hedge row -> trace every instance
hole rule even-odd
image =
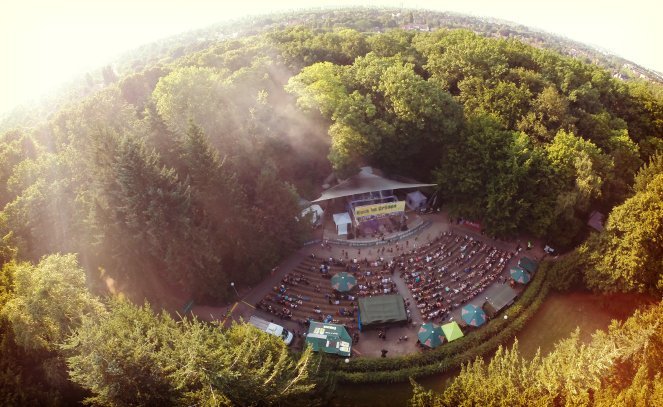
[[[336,379],[342,382],[360,383],[399,382],[406,381],[410,377],[419,377],[442,373],[474,360],[478,356],[482,356],[494,350],[500,345],[507,344],[536,312],[545,298],[549,290],[549,284],[546,280],[546,267],[541,267],[524,293],[508,311],[509,319],[498,318],[492,320],[481,329],[471,332],[462,338],[433,350],[399,357],[387,358],[361,358],[355,359],[349,364],[342,363],[339,359],[325,359],[325,368],[334,372]]]

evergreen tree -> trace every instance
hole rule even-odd
[[[519,356],[517,342],[509,351],[500,347],[488,364],[481,358],[463,367],[460,374],[442,394],[435,394],[415,384],[410,406],[486,406],[575,405],[584,406],[603,405],[609,400],[616,400],[619,404],[644,405],[660,398],[663,339],[663,325],[661,321],[662,302],[643,310],[636,311],[625,323],[614,321],[607,332],[597,331],[588,345],[580,343],[578,330],[568,339],[560,341],[549,355],[542,357],[538,354],[528,361]]]
[[[309,405],[316,402],[311,393],[315,387],[312,374],[312,352],[309,348],[298,357],[291,356],[282,340],[245,324],[233,325],[226,333],[213,326],[194,320],[187,320],[177,323],[164,313],[155,315],[147,305],[137,307],[125,302],[111,302],[109,312],[98,318],[86,318],[80,328],[67,341],[62,350],[69,355],[67,360],[71,379],[90,391],[93,395],[86,401],[100,405],[154,405],[160,403],[171,405],[189,405],[194,404],[214,406],[231,405]]]
[[[95,315],[103,312],[103,307],[97,298],[91,295],[86,287],[85,272],[79,267],[75,254],[61,255],[57,254],[43,258],[37,266],[26,263],[14,265],[13,281],[15,289],[13,296],[5,305],[1,312],[11,324],[17,343],[28,349],[54,351],[81,322],[82,318],[87,315]]]

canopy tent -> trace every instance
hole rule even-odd
[[[386,178],[373,174],[368,171],[362,171],[337,185],[324,191],[320,197],[312,202],[320,202],[337,198],[378,191],[428,187],[437,185],[435,184],[407,183]]]
[[[397,294],[395,295],[390,295],[370,297],[362,297],[358,299],[359,307],[359,314],[362,326],[368,328],[379,326],[386,324],[401,323],[407,322],[407,315],[405,309],[403,297]]]
[[[443,332],[446,337],[448,342],[450,342],[464,336],[459,326],[455,320],[451,322],[441,326]]]
[[[337,229],[337,233],[339,236],[343,235],[347,235],[348,233],[347,225],[352,223],[349,213],[345,212],[341,213],[333,214],[333,218]]]
[[[322,323],[314,321],[310,321],[309,329],[306,338],[306,343],[311,345],[313,351],[317,352],[321,351],[326,353],[337,354],[341,356],[351,356],[351,351],[352,339],[344,326],[335,324],[326,323]]]
[[[518,292],[512,288],[507,285],[499,285],[499,290],[496,292],[494,292],[486,303],[486,309],[491,316],[495,315],[504,308],[509,305],[513,303],[514,299],[518,296]]]
[[[346,272],[341,272],[334,275],[331,279],[331,283],[332,287],[337,291],[342,292],[347,292],[356,286],[357,282],[356,278],[353,275]]]
[[[513,267],[510,271],[511,277],[515,282],[523,284],[527,284],[530,280],[530,276],[528,272],[523,269],[519,267]]]
[[[324,212],[319,205],[315,204],[316,205],[311,205],[303,209],[300,214],[300,218],[304,218],[310,214],[311,218],[311,224],[315,226],[319,226],[322,222]]]
[[[483,325],[486,321],[486,315],[484,311],[480,308],[472,304],[468,304],[462,308],[461,312],[461,316],[464,321],[469,325],[477,327]]]
[[[406,203],[409,208],[415,210],[424,207],[426,203],[427,199],[424,194],[417,190],[409,193],[406,196]]]
[[[444,342],[444,335],[440,326],[429,322],[422,325],[418,332],[418,338],[421,343],[431,348],[436,348]]]
[[[531,259],[527,257],[523,257],[519,260],[518,265],[519,267],[527,271],[531,274],[532,274],[536,271],[538,267],[538,263]]]

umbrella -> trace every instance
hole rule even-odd
[[[444,336],[441,327],[435,324],[431,323],[424,323],[420,328],[418,332],[418,337],[420,342],[425,345],[431,348],[435,348],[440,345],[444,342]]]
[[[469,325],[477,327],[483,325],[486,321],[486,316],[484,311],[479,307],[475,306],[471,304],[469,304],[462,308],[461,313],[462,319]]]
[[[446,324],[441,327],[444,334],[449,342],[450,342],[464,336],[460,328],[456,322],[452,320],[452,322]]]
[[[530,280],[530,276],[526,271],[519,267],[515,267],[510,270],[511,278],[516,282],[523,284],[527,284]]]
[[[357,283],[356,278],[352,275],[346,272],[341,272],[334,275],[331,279],[332,288],[340,292],[347,292],[351,290]]]

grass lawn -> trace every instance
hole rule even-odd
[[[518,335],[519,347],[521,354],[526,357],[533,357],[538,347],[543,355],[552,351],[556,342],[567,337],[579,326],[581,339],[587,343],[597,329],[606,330],[613,319],[623,320],[629,317],[637,307],[649,301],[648,297],[640,295],[628,295],[622,294],[604,295],[581,292],[574,292],[570,293],[550,293],[536,314]]]
[[[540,346],[543,356],[552,350],[556,342],[567,337],[579,326],[581,339],[587,342],[591,339],[591,335],[598,329],[606,330],[613,319],[623,320],[629,317],[637,307],[654,300],[644,295],[622,294],[603,295],[584,292],[558,293],[552,292],[546,298],[538,311],[518,335],[520,353],[527,358],[532,357]],[[388,384],[340,385],[336,390],[336,398],[333,405],[342,406],[382,406],[405,405],[412,394],[410,383],[392,383]],[[441,392],[459,370],[454,370],[443,374],[418,379],[419,383],[425,387]]]

